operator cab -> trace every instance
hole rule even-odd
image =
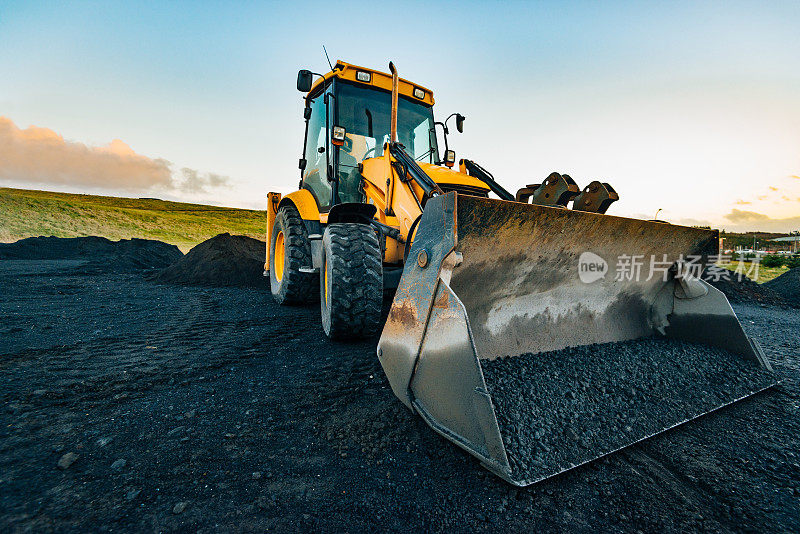
[[[344,128],[346,133],[343,145],[339,149],[338,165],[339,193],[341,202],[362,202],[359,186],[362,177],[357,166],[365,159],[383,155],[383,145],[390,140],[390,126],[391,94],[383,90],[357,86],[341,80],[338,84],[336,109],[337,115],[336,125]],[[399,142],[405,146],[408,153],[418,162],[433,163],[439,160],[435,134],[432,108],[424,103],[415,102],[403,95],[399,95],[397,130]]]
[[[298,89],[307,93],[304,115],[306,119],[305,147],[300,161],[301,177],[301,188],[310,191],[316,200],[321,212],[327,212],[335,203],[365,203],[359,166],[366,159],[383,156],[384,143],[389,142],[391,107],[391,77],[384,73],[352,65],[339,61],[330,73],[321,76],[312,84],[313,74],[306,70],[300,71],[298,78]],[[432,91],[405,80],[399,79],[397,132],[398,140],[405,148],[406,152],[428,172],[433,171],[437,183],[446,173],[459,176],[454,182],[459,183],[469,177],[440,166],[441,162],[432,107],[434,103]],[[486,188],[483,184],[473,179],[476,191]],[[454,154],[448,150],[448,157],[454,158]],[[447,160],[450,167],[454,162]]]

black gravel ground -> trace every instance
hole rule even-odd
[[[0,270],[0,532],[283,531],[461,531],[594,532],[733,531],[796,532],[800,530],[800,314],[776,308],[737,306],[746,328],[757,335],[785,380],[780,386],[607,457],[524,489],[514,488],[485,470],[471,457],[434,433],[394,397],[375,357],[376,339],[356,344],[330,343],[321,332],[318,308],[276,307],[264,289],[206,288],[153,284],[134,274],[77,274],[74,261],[1,261]]]
[[[496,414],[514,478],[521,481],[540,480],[618,449],[767,387],[775,382],[774,374],[723,350],[664,338],[645,339],[568,348],[561,350],[481,361],[485,378],[495,406]]]

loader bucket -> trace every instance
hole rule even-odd
[[[632,444],[774,385],[775,377],[760,347],[746,335],[723,293],[687,273],[687,262],[695,256],[705,259],[716,252],[717,234],[713,231],[558,208],[466,196],[451,192],[427,203],[378,347],[378,356],[395,394],[439,433],[481,460],[487,468],[516,486],[532,484]],[[618,267],[627,263],[646,260],[638,276]],[[657,259],[661,272],[649,273],[651,257]]]

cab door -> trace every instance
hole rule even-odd
[[[328,159],[327,134],[325,92],[321,92],[312,100],[307,100],[307,107],[311,109],[311,115],[307,123],[306,144],[304,155],[306,166],[302,173],[302,188],[310,191],[316,200],[320,211],[328,211],[332,202],[332,187],[327,175]]]

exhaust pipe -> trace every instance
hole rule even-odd
[[[389,68],[392,75],[391,111],[390,126],[390,142],[392,143],[397,142],[397,125],[398,103],[398,74],[393,62],[390,61]]]

